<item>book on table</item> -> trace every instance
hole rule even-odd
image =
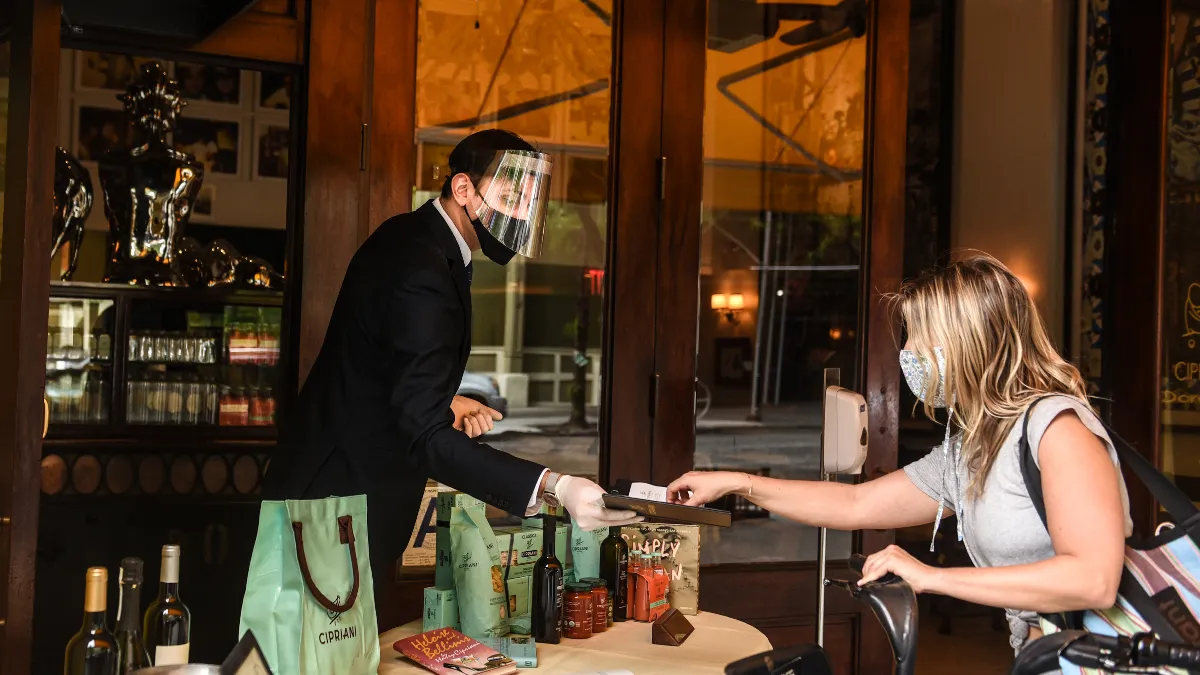
[[[485,673],[489,675],[510,675],[517,672],[516,662],[451,628],[441,628],[399,640],[393,646],[395,650],[434,673],[441,675],[465,675],[473,673]]]

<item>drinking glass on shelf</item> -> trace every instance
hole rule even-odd
[[[161,377],[154,375],[149,375],[147,379],[146,406],[146,416],[145,423],[155,425],[162,425],[165,418],[164,414],[165,408],[166,384]]]
[[[156,331],[154,339],[154,347],[155,361],[160,362],[166,362],[170,360],[169,338],[166,331]]]
[[[181,361],[187,363],[198,363],[197,355],[198,353],[198,338],[193,332],[186,332],[182,338],[182,350]]]
[[[155,339],[155,335],[154,331],[146,331],[141,334],[141,338],[139,348],[139,352],[140,356],[138,360],[142,362],[152,362],[156,360]]]
[[[127,383],[126,415],[128,424],[138,425],[147,423],[147,406],[148,384],[145,380],[134,380]]]
[[[184,393],[184,386],[181,377],[175,374],[167,375],[165,387],[165,400],[164,423],[170,425],[178,425],[183,423]]]
[[[84,374],[83,403],[81,407],[81,422],[91,424],[98,423],[99,419],[101,392],[99,386],[100,381],[98,372],[94,371],[89,371]]]
[[[142,337],[140,334],[134,333],[130,333],[128,341],[128,360],[131,362],[135,362],[140,361],[141,356],[140,352]]]
[[[183,424],[194,426],[200,424],[203,415],[205,403],[204,398],[204,389],[198,377],[193,374],[188,374],[184,386]]]
[[[198,362],[204,364],[215,364],[217,360],[217,342],[215,336],[208,334],[201,337],[198,346]]]

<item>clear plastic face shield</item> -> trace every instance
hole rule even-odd
[[[476,187],[482,201],[474,213],[481,227],[508,250],[529,258],[538,258],[542,249],[546,213],[549,200],[552,165],[550,155],[531,151],[508,150],[497,154]]]

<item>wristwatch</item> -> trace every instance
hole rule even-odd
[[[558,483],[562,475],[548,470],[542,493],[542,500],[551,507],[556,508],[560,507],[561,503],[557,496],[556,492]]]

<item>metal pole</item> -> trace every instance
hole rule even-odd
[[[783,281],[780,287],[784,294],[780,298],[781,309],[780,313],[779,332],[775,374],[773,403],[777,406],[779,405],[783,363],[785,330],[788,316],[788,295],[787,290],[789,271],[785,268],[782,272]],[[790,255],[794,223],[789,222],[781,236],[786,242],[777,257],[781,258],[779,262],[786,264]]]
[[[825,616],[825,584],[827,561],[827,528],[822,526],[819,530],[818,549],[818,583],[816,639],[817,645],[823,647]],[[819,454],[820,458],[819,474],[821,482],[829,479],[825,469],[826,464],[825,451],[825,432],[824,425],[826,392],[830,386],[840,386],[840,368],[825,368],[824,373],[824,385],[821,391],[822,425]]]
[[[765,356],[763,389],[761,393],[761,401],[766,402],[770,401],[771,383],[771,366],[774,360],[774,334],[775,312],[778,299],[776,289],[776,280],[779,273],[775,270],[778,253],[778,241],[773,241],[772,254],[765,264],[769,268],[767,285],[770,299],[767,322],[767,343]],[[774,234],[778,239],[782,239],[780,235]],[[771,218],[770,211],[767,218]],[[772,230],[779,230],[778,226]]]
[[[772,223],[770,211],[767,211],[765,218],[765,228],[763,240],[763,263],[760,270],[760,283],[756,322],[756,332],[753,362],[752,384],[750,412],[747,418],[753,421],[757,421],[761,419],[759,396],[760,362],[762,363],[760,348],[762,340],[764,309],[767,295],[767,269],[771,245]]]

